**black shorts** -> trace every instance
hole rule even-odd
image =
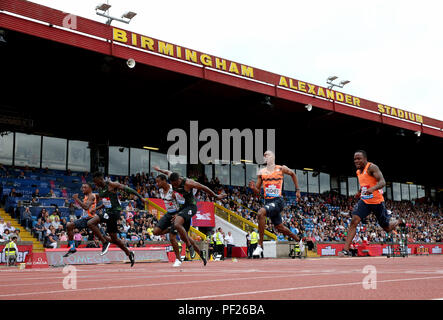
[[[173,216],[177,214],[176,212],[172,213],[168,213],[167,211],[161,218],[156,225],[156,227],[160,228],[161,230],[165,230],[172,225],[172,221],[171,220]]]
[[[283,198],[279,197],[277,198],[269,199],[265,199],[265,203],[264,207],[266,211],[267,217],[269,217],[274,225],[278,225],[282,224],[281,212],[282,212],[284,207],[284,203]]]
[[[76,220],[74,222],[75,229],[76,228],[80,231],[87,228],[88,227],[87,224],[90,219],[92,219],[92,217],[88,217],[84,217]]]
[[[120,218],[120,211],[104,211],[101,213],[97,215],[100,217],[100,223],[105,223],[107,227],[107,231],[109,234],[114,233],[118,233],[118,227],[117,223]]]
[[[389,226],[390,218],[387,212],[384,201],[379,204],[366,204],[363,200],[359,200],[353,210],[352,215],[358,215],[363,221],[370,213],[374,213],[380,226],[384,228]]]
[[[195,205],[189,205],[182,208],[181,209],[177,214],[177,216],[179,216],[183,218],[184,220],[183,226],[187,232],[189,231],[191,224],[192,218],[197,212],[197,206]]]

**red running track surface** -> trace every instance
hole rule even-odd
[[[0,268],[0,300],[31,300],[35,299],[68,300],[141,300],[166,300],[171,299],[188,300],[209,299],[224,300],[256,300],[349,299],[366,300],[377,299],[386,300],[443,299],[443,256],[412,256],[405,258],[370,257],[366,258],[321,258],[300,260],[296,259],[264,259],[256,260],[240,259],[236,262],[231,260],[219,261],[210,261],[205,267],[200,261],[184,262],[180,268],[173,268],[171,263],[136,263],[133,268],[126,264],[90,265],[75,266],[77,282],[76,289],[64,289],[63,282],[68,273],[63,273],[63,268],[21,270]],[[365,289],[362,282],[368,274],[362,272],[367,265],[376,270],[376,280],[368,283],[376,286],[376,289]],[[65,280],[67,284],[73,283]]]

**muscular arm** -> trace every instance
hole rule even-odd
[[[255,194],[260,194],[261,185],[262,185],[261,171],[260,171],[257,177],[257,180],[255,184],[254,183],[252,180],[249,184],[249,186]]]
[[[83,209],[85,210],[89,210],[92,205],[93,204],[95,199],[95,195],[91,194],[90,194],[85,204],[76,197],[73,198],[76,203]]]
[[[367,193],[371,193],[379,189],[383,188],[386,184],[385,180],[382,173],[377,165],[373,164],[372,163],[368,169],[368,173],[372,176],[376,178],[377,182],[377,184],[366,191]]]
[[[206,186],[199,183],[191,179],[186,179],[185,187],[187,187],[190,189],[194,188],[205,192],[209,195],[213,197],[220,198],[220,199],[224,197],[219,197],[222,195],[217,195],[216,193]]]
[[[168,178],[172,173],[172,171],[161,169],[157,166],[155,166],[154,169],[159,172],[166,175]]]
[[[135,190],[125,185],[121,184],[117,182],[109,182],[109,186],[114,189],[119,189],[124,191],[130,194],[133,194],[136,195],[144,204],[146,200]]]

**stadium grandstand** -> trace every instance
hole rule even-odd
[[[67,248],[66,224],[81,217],[84,213],[72,200],[73,194],[81,194],[81,184],[93,181],[91,172],[102,171],[108,179],[130,186],[150,200],[150,206],[145,206],[132,195],[120,194],[122,209],[118,235],[131,247],[143,246],[147,243],[168,241],[167,235],[153,236],[153,229],[162,210],[154,200],[160,196],[155,182],[155,166],[173,171],[205,184],[217,193],[227,193],[228,197],[213,204],[216,227],[194,226],[190,233],[195,240],[206,242],[220,222],[243,235],[257,228],[257,212],[263,203],[261,197],[254,195],[248,187],[248,182],[255,179],[261,156],[237,161],[216,159],[209,164],[192,163],[191,157],[203,144],[202,129],[213,129],[221,138],[226,130],[275,130],[276,163],[286,165],[296,172],[302,195],[300,202],[296,200],[294,183],[285,176],[283,194],[286,206],[282,214],[284,224],[305,241],[312,257],[322,255],[316,244],[344,243],[359,188],[353,161],[354,152],[359,149],[367,150],[368,159],[380,167],[387,182],[384,192],[387,207],[393,215],[406,220],[408,243],[441,245],[443,233],[443,176],[437,155],[443,148],[443,122],[407,111],[248,66],[80,17],[75,17],[75,30],[65,25],[67,13],[22,0],[0,1],[0,18],[2,87],[0,101],[0,175],[2,228],[0,241],[7,242],[14,232],[23,243],[32,243],[33,252],[49,252],[54,248]],[[396,234],[386,234],[372,217],[359,225],[355,241],[384,244],[398,241]],[[189,150],[182,163],[175,163],[167,153],[173,142],[167,135],[175,128],[182,128],[187,134]],[[84,248],[100,246],[89,230],[76,230],[75,238]],[[291,243],[268,222],[266,240]],[[211,202],[206,193],[198,192],[195,197],[202,202]],[[127,59],[135,59],[136,67],[128,67]],[[243,139],[242,150],[251,141]],[[194,150],[191,141],[201,141]],[[247,246],[244,237],[238,247]]]

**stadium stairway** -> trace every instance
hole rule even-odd
[[[22,241],[29,241],[33,243],[33,252],[43,252],[45,251],[44,247],[41,242],[40,242],[28,231],[22,226],[19,223],[16,219],[12,218],[9,214],[5,212],[3,208],[0,208],[0,217],[4,219],[5,223],[10,222],[13,227],[17,229],[20,229],[20,236]]]

